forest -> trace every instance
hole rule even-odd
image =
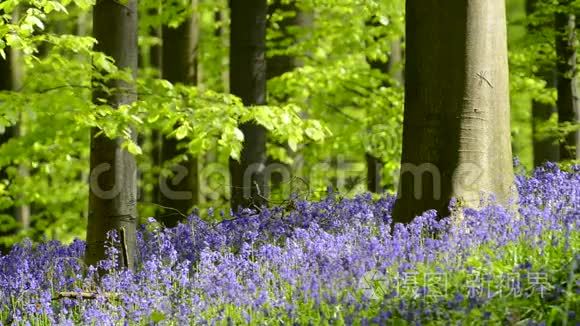
[[[580,111],[578,64],[580,0],[0,0],[0,325],[552,325],[576,325],[580,319]]]

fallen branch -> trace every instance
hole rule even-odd
[[[80,299],[95,299],[99,296],[101,296],[107,298],[113,298],[117,297],[118,293],[104,293],[100,294],[95,292],[77,292],[65,291],[63,292],[58,292],[56,297],[52,298],[52,300],[57,300],[65,298]]]

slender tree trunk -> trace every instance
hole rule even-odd
[[[173,137],[162,137],[161,161],[162,165],[178,156],[186,157],[179,164],[171,167],[175,175],[167,179],[163,178],[158,179],[161,186],[160,201],[161,205],[180,211],[184,215],[188,215],[193,205],[199,203],[199,177],[198,159],[188,154],[180,146],[186,145]],[[162,77],[170,82],[191,85],[197,85],[197,61],[198,27],[197,20],[193,15],[176,28],[163,27]],[[182,216],[173,212],[167,212],[159,218],[166,225],[170,227],[177,225]],[[193,1],[191,5],[195,6],[197,1]]]
[[[19,54],[16,50],[9,48],[5,48],[6,59],[0,57],[0,90],[13,91],[19,89],[21,85],[22,76],[22,72],[19,68]],[[18,223],[20,228],[25,229],[29,228],[30,224],[30,206],[26,205],[14,206],[1,212],[0,214],[5,214],[13,216]],[[13,138],[20,137],[23,132],[21,124],[17,123],[4,129],[4,132],[0,136],[0,146]],[[18,167],[19,176],[27,177],[29,171],[23,164]],[[0,169],[0,179],[9,179],[6,169]],[[18,8],[13,12],[13,19],[17,21],[19,14]]]
[[[295,3],[285,3],[281,0],[273,0],[271,4],[268,7],[268,14],[272,15],[278,11],[288,12],[290,11],[295,12],[295,15],[291,17],[286,17],[278,23],[281,35],[274,41],[280,42],[293,38],[289,30],[290,28],[299,24],[299,19],[298,21],[299,14]],[[297,66],[294,57],[287,55],[277,55],[268,57],[267,62],[267,78],[268,80],[282,75],[287,72],[292,71]]]
[[[0,91],[7,91],[14,90],[14,78],[12,49],[6,47],[4,50],[6,54],[6,59],[0,58]],[[6,143],[11,139],[15,137],[17,133],[17,126],[9,126],[4,129],[3,133],[0,133],[0,146]],[[3,224],[1,235],[8,235],[17,233],[17,228],[8,227]],[[14,207],[9,207],[0,211],[0,215],[8,215],[14,217],[16,214]],[[0,180],[9,180],[10,178],[5,167],[0,170]],[[9,251],[8,248],[0,243],[0,253]]]
[[[572,0],[559,0],[561,12],[556,13],[555,17],[557,66],[557,91],[558,97],[557,102],[559,123],[565,123],[578,124],[580,121],[580,108],[577,87],[576,72],[576,50],[575,46],[576,36],[576,30],[575,15],[566,12],[572,5]],[[580,159],[580,131],[568,133],[565,139],[560,145],[560,160]]]
[[[151,156],[152,168],[150,172],[151,180],[153,180],[153,186],[150,194],[148,194],[152,203],[159,203],[160,195],[159,171],[162,163],[161,158],[161,153],[162,139],[160,131],[155,128],[151,130],[150,138],[151,144]],[[157,69],[160,77],[163,76],[162,67],[163,50],[162,39],[162,28],[158,27],[151,27],[149,31],[149,35],[161,39],[161,44],[152,45],[149,49],[147,66],[152,68]],[[160,15],[160,8],[156,8],[147,13],[151,16]]]
[[[387,62],[369,60],[369,63],[372,69],[378,70],[385,74],[391,75],[394,79],[400,83],[403,83],[402,73],[399,71],[394,71],[393,67],[397,65],[402,61],[402,57],[400,40],[391,41],[391,52]],[[365,156],[367,168],[367,191],[375,193],[382,193],[382,176],[384,163],[381,158],[377,157],[371,153],[367,152]],[[388,83],[384,83],[383,87],[389,87]]]
[[[161,60],[162,56],[162,44],[155,44],[149,46],[144,49],[141,49],[139,65],[140,68],[151,68],[160,69],[162,62]],[[156,38],[162,38],[162,29],[157,26],[149,26],[148,31],[149,37]],[[147,11],[147,17],[152,17],[160,15],[160,8],[152,8]]]
[[[539,166],[548,161],[555,162],[559,160],[559,147],[556,138],[547,136],[539,137],[538,132],[540,126],[547,123],[551,116],[557,113],[557,109],[556,106],[543,103],[533,100],[532,103],[532,129],[534,164],[535,166]],[[556,75],[554,70],[547,67],[541,67],[537,77],[539,77],[546,81],[546,87],[555,87],[556,79]],[[536,11],[537,1],[539,0],[526,0],[526,12],[529,17]],[[528,31],[532,33],[538,29],[534,26],[528,26]]]
[[[274,0],[272,4],[268,7],[269,17],[278,11],[289,12],[294,12],[295,16],[287,17],[278,23],[281,34],[279,38],[273,41],[281,42],[293,38],[289,30],[291,27],[299,25],[299,13],[295,3],[284,3],[280,0]],[[290,165],[268,156],[267,166],[271,172],[271,180],[266,180],[273,192],[281,193],[282,189],[284,183],[291,181],[286,178],[291,178],[292,170]],[[277,77],[291,71],[298,66],[295,58],[289,55],[276,55],[267,58],[267,80]],[[283,147],[289,155],[293,155],[292,151],[287,144],[277,144]],[[270,193],[269,188],[267,193]]]
[[[87,248],[85,260],[88,265],[94,265],[105,257],[105,247],[107,231],[116,230],[125,237],[121,247],[122,254],[119,260],[119,265],[133,269],[136,240],[135,236],[137,219],[137,171],[134,157],[122,147],[122,139],[110,139],[103,134],[97,136],[99,130],[93,129],[91,133],[89,214],[87,230]],[[134,78],[137,72],[138,56],[137,36],[138,31],[137,18],[137,0],[129,0],[121,6],[116,0],[99,0],[93,9],[93,34],[98,42],[94,50],[100,51],[114,58],[118,68],[131,68]],[[94,89],[93,96],[95,103],[100,99],[106,99],[109,105],[115,108],[121,105],[133,103],[137,100],[135,85],[119,80],[111,80],[105,87],[112,88],[110,95],[99,87]],[[137,135],[132,130],[135,141]]]
[[[416,216],[429,209],[437,209],[441,215],[446,215],[449,198],[456,197],[465,205],[476,206],[479,201],[480,191],[494,193],[500,201],[510,197],[513,177],[512,157],[510,139],[510,119],[505,4],[503,0],[463,1],[408,0],[406,4],[406,81],[402,163],[398,197],[393,214],[396,222],[409,222]]]
[[[265,46],[267,7],[267,0],[250,0],[244,1],[230,0],[229,4],[231,12],[230,59],[230,89],[231,93],[241,98],[245,106],[266,105],[266,50]],[[258,206],[266,204],[262,194],[267,185],[264,174],[266,159],[266,147],[267,133],[265,128],[254,123],[243,123],[240,128],[245,137],[239,162],[231,158],[229,163],[231,179],[231,202],[232,208]]]
[[[534,100],[532,103],[532,124],[533,144],[534,166],[539,166],[546,162],[556,162],[559,160],[560,152],[556,137],[544,135],[537,135],[541,125],[547,123],[552,115],[557,112],[556,107],[553,105],[542,103]],[[548,87],[554,87],[555,85],[554,81],[547,81]]]
[[[215,29],[215,35],[218,39],[219,45],[226,48],[230,45],[230,41],[231,31],[227,28],[227,24],[230,20],[229,12],[227,6],[224,6],[224,8],[219,7],[214,16],[214,21],[217,23],[221,23],[219,27]],[[224,56],[219,62],[223,69],[221,73],[221,78],[222,84],[220,89],[225,93],[229,92],[230,88],[229,83],[229,68],[227,67],[229,62],[229,58]],[[230,0],[219,0],[221,6],[221,2],[227,3]]]

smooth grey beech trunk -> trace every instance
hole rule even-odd
[[[231,12],[230,52],[230,92],[242,99],[244,106],[266,105],[266,34],[267,0],[230,0],[229,5]],[[263,195],[267,185],[264,173],[267,159],[266,149],[267,133],[265,128],[254,123],[245,123],[239,126],[245,137],[239,162],[230,158],[229,165],[231,180],[231,204],[232,208],[260,206],[266,203]]]
[[[541,135],[539,138],[538,131],[540,126],[548,121],[553,114],[557,114],[557,106],[532,100],[532,138],[533,146],[534,166],[539,166],[548,161],[555,162],[559,160],[559,146],[556,136]],[[556,74],[553,68],[544,66],[539,69],[537,76],[545,81],[547,87],[555,87],[556,83]],[[526,12],[528,16],[532,16],[537,9],[538,0],[526,0]],[[539,28],[549,26],[536,26],[528,25],[528,31],[532,33],[537,32]]]
[[[176,165],[168,166],[173,174],[168,176],[159,178],[159,203],[163,206],[178,210],[181,214],[167,210],[158,219],[166,225],[173,228],[184,215],[188,215],[194,205],[199,203],[199,172],[198,159],[187,153],[184,147],[189,139],[179,141],[174,137],[163,137],[161,148],[161,164],[163,165],[178,156],[185,158]],[[164,26],[162,32],[163,47],[162,60],[162,77],[170,82],[191,85],[197,85],[197,61],[198,27],[196,15],[194,14],[175,28]],[[195,7],[198,1],[193,0],[190,4]]]
[[[405,105],[403,135],[403,148],[398,196],[393,215],[395,222],[408,222],[428,209],[437,209],[440,215],[446,215],[450,198],[457,197],[463,205],[478,206],[481,192],[494,193],[499,200],[506,200],[512,193],[513,173],[510,134],[510,117],[505,5],[504,0],[470,0],[464,1],[408,0],[406,4],[406,32]]]
[[[87,248],[85,260],[88,265],[94,265],[105,257],[106,233],[111,230],[117,230],[119,235],[124,234],[124,240],[120,247],[121,253],[119,260],[120,266],[132,269],[135,252],[137,213],[136,209],[137,195],[137,171],[134,157],[122,147],[122,139],[110,139],[103,134],[97,136],[99,130],[93,129],[91,133],[89,214],[87,230]],[[131,69],[134,77],[137,70],[138,56],[137,37],[138,33],[137,16],[137,0],[129,0],[121,6],[116,0],[99,0],[93,8],[93,35],[98,42],[94,49],[113,57],[118,68]],[[97,103],[98,99],[104,99],[114,108],[124,104],[130,104],[137,100],[135,84],[112,79],[107,85],[98,86],[93,89],[93,99]],[[103,91],[103,86],[111,90],[110,95]],[[135,131],[133,135],[136,141]]]
[[[577,86],[576,55],[576,18],[574,14],[568,12],[572,6],[572,0],[560,0],[559,5],[562,11],[555,14],[557,69],[557,95],[558,119],[559,123],[566,123],[576,124],[580,123],[580,107]],[[567,134],[564,141],[560,143],[560,160],[580,159],[580,130]]]

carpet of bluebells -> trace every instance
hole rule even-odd
[[[295,202],[293,209],[275,208],[258,212],[242,211],[219,223],[203,222],[220,218],[211,213],[203,218],[192,216],[183,224],[171,229],[163,229],[153,218],[139,229],[137,266],[135,271],[115,270],[119,246],[111,245],[108,250],[110,258],[99,266],[110,271],[102,275],[83,265],[84,242],[78,240],[66,246],[58,242],[21,243],[0,259],[0,324],[94,324],[98,325],[139,324],[179,325],[183,324],[218,325],[257,324],[289,325],[449,324],[575,324],[580,306],[580,208],[580,166],[573,167],[571,172],[561,171],[555,164],[548,164],[527,176],[517,176],[516,183],[519,193],[516,205],[500,206],[490,199],[478,210],[451,205],[452,211],[462,211],[463,219],[438,219],[435,211],[428,211],[408,225],[391,225],[391,213],[395,199],[389,195],[376,201],[366,194],[349,200],[331,196],[320,202]],[[63,291],[93,293],[93,298],[61,297]],[[112,233],[111,244],[118,242]]]

